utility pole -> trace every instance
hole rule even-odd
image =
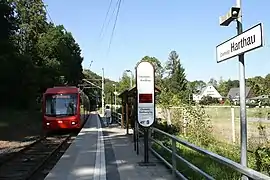
[[[245,69],[244,54],[240,54],[238,57],[239,61],[239,81],[240,107],[240,122],[241,142],[241,165],[247,167],[247,129],[246,110],[246,92],[245,73]],[[241,0],[236,0],[236,7],[240,8],[240,10],[239,15],[237,21],[237,33],[238,35],[242,33],[243,32],[242,17],[242,11]],[[242,176],[242,179],[249,179],[245,176]]]
[[[117,97],[116,86],[115,87],[115,93],[114,91],[115,98],[114,103],[115,109],[115,113],[117,109],[116,106],[116,101]]]
[[[116,94],[116,86],[117,85],[113,84],[114,90],[114,94],[113,92],[114,96],[114,110],[116,113],[116,97],[117,99]]]
[[[102,68],[102,115],[104,115],[104,104],[105,106],[104,101],[105,96],[104,91],[104,68]]]
[[[131,72],[130,84],[130,88],[132,88],[133,84],[132,86],[132,74]]]

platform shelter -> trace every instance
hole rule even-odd
[[[124,90],[123,92],[118,95],[118,97],[120,97],[122,101],[122,112],[121,127],[126,129],[127,134],[129,134],[129,127],[134,128],[135,121],[136,117],[136,102],[137,88],[135,85],[134,87]],[[156,95],[161,92],[160,88],[157,86],[155,86],[155,93]]]

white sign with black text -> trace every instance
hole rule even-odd
[[[217,63],[221,62],[241,54],[255,49],[263,46],[263,42],[262,25],[263,24],[259,23],[241,34],[234,37],[218,45],[216,48]]]
[[[148,62],[142,62],[137,66],[136,70],[136,74],[137,92],[137,101],[138,105],[137,108],[138,122],[141,126],[145,127],[149,127],[154,123],[155,117],[155,97],[154,72],[154,68],[152,64]]]

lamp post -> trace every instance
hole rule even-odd
[[[114,88],[114,93],[115,97],[114,102],[114,110],[116,113],[116,100],[117,96],[116,98],[117,93],[116,90],[116,86],[117,85],[113,84]]]
[[[104,110],[105,112],[104,108],[104,104],[105,106],[104,101],[105,97],[104,90],[104,68],[102,68],[102,94],[101,92],[102,96],[102,99],[101,97],[102,103],[102,115],[104,115]]]
[[[133,83],[132,82],[133,74],[131,70],[125,70],[125,72],[130,72],[131,76],[130,74],[130,88],[132,88],[133,84],[132,86]]]

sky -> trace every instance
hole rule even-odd
[[[102,74],[102,68],[104,68],[105,77],[113,80],[118,81],[126,69],[131,69],[135,74],[135,66],[145,55],[155,57],[160,60],[163,64],[167,61],[169,53],[174,49],[178,53],[182,64],[186,71],[187,79],[191,81],[198,80],[209,81],[210,78],[221,79],[239,79],[239,64],[237,58],[230,59],[221,63],[216,63],[216,46],[236,35],[236,23],[232,23],[227,27],[223,27],[219,25],[219,16],[225,15],[229,11],[230,7],[235,6],[237,0],[214,0],[192,1],[170,0],[123,0],[120,9],[113,37],[112,35],[113,27],[116,16],[116,11],[112,14],[118,0],[112,0],[112,6],[108,16],[107,21],[105,21],[106,14],[111,0],[44,0],[51,19],[56,24],[63,24],[67,30],[71,32],[82,50],[82,56],[84,57],[83,68],[89,68],[98,74]],[[243,31],[259,23],[263,23],[264,47],[252,51],[245,54],[246,73],[246,77],[264,76],[270,72],[270,46],[269,42],[270,38],[270,18],[269,14],[270,0],[253,1],[247,0],[242,0],[243,22]],[[105,24],[105,28],[101,32],[103,24]],[[109,47],[111,36],[112,38],[111,46]]]

